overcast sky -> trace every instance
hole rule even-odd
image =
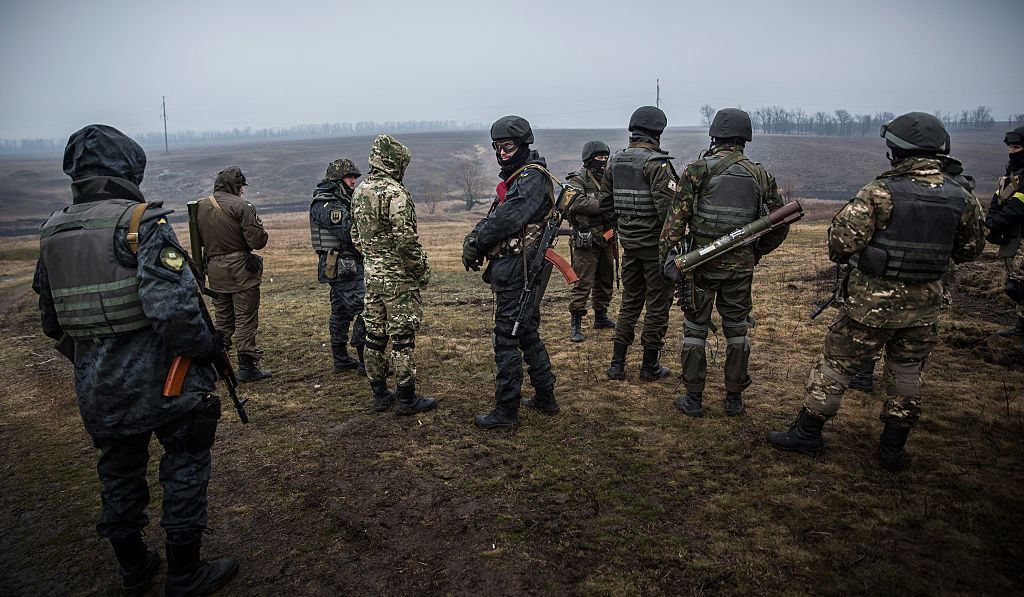
[[[700,105],[757,107],[770,104],[813,111],[844,108],[852,112],[953,110],[985,104],[993,107],[997,121],[1024,110],[1019,47],[1024,35],[1024,0],[924,0],[660,2],[615,1],[569,2],[438,0],[430,2],[360,1],[0,0],[0,138],[62,137],[90,122],[109,123],[130,133],[160,130],[160,96],[167,96],[169,130],[257,127],[368,120],[451,119],[489,123],[507,112],[525,116],[537,127],[623,127],[634,107],[655,102],[655,78],[661,79],[662,104],[672,125],[698,124]]]

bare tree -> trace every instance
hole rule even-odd
[[[839,136],[850,136],[852,132],[852,128],[853,116],[846,109],[840,109],[835,111],[835,116],[839,131]]]
[[[425,186],[419,194],[420,199],[419,202],[423,204],[426,208],[427,213],[432,214],[436,212],[438,205],[447,197],[447,192],[443,185],[437,181],[432,180]]]
[[[700,112],[702,116],[703,123],[708,126],[712,123],[714,116],[717,110],[709,104],[705,104],[700,108]]]
[[[488,201],[484,198],[487,188],[487,182],[484,174],[485,168],[480,159],[460,157],[449,173],[452,182],[465,205],[466,211],[471,210],[475,205]]]

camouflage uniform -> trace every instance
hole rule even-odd
[[[829,328],[821,358],[808,378],[804,406],[811,415],[826,419],[837,414],[844,390],[863,364],[885,347],[885,380],[890,397],[885,403],[880,416],[881,421],[903,427],[913,427],[920,414],[920,377],[925,361],[938,339],[938,315],[942,307],[943,285],[941,279],[914,282],[869,274],[855,266],[850,268],[841,316]],[[943,175],[939,159],[912,157],[903,160],[863,188],[834,218],[829,233],[829,250],[832,260],[860,262],[862,251],[889,225],[894,209],[890,187],[898,181],[910,181],[923,192],[955,185],[961,192],[963,205],[952,246],[951,259],[958,263],[977,259],[984,247],[981,206],[974,194]]]
[[[358,175],[358,170],[349,159],[333,161],[328,169],[327,174],[314,191],[310,209],[310,221],[312,241],[318,256],[317,276],[319,284],[330,284],[331,313],[329,320],[330,337],[335,370],[356,366],[347,353],[346,347],[349,340],[349,327],[352,326],[352,345],[362,355],[365,338],[365,328],[362,316],[365,293],[363,258],[354,245],[351,234],[352,224],[351,202],[352,192],[342,180],[347,175]],[[328,258],[333,262],[328,269]]]
[[[197,545],[207,522],[207,491],[211,462],[210,450],[220,412],[220,400],[210,394],[217,374],[209,363],[217,346],[202,314],[196,281],[184,259],[185,253],[165,217],[172,211],[150,202],[140,221],[136,246],[129,241],[129,222],[136,206],[146,202],[139,188],[146,163],[144,150],[114,128],[93,124],[71,135],[63,169],[72,179],[73,205],[53,213],[42,228],[41,252],[32,286],[38,294],[42,329],[51,339],[72,338],[75,390],[84,425],[101,454],[97,465],[103,502],[97,532],[112,541],[128,588],[130,579],[149,581],[159,560],[154,551],[148,553],[139,533],[149,524],[145,511],[151,499],[146,478],[149,443],[154,432],[164,448],[159,477],[164,493],[162,523],[169,545]],[[165,377],[175,356],[194,357],[179,396],[167,398],[162,395]]]
[[[761,165],[742,158],[743,145],[722,143],[714,146],[708,155],[687,165],[678,182],[678,189],[664,226],[659,247],[659,259],[664,264],[670,250],[679,245],[687,234],[687,227],[695,248],[702,246],[784,205],[774,179]],[[684,382],[688,392],[703,392],[707,374],[705,344],[711,319],[712,308],[717,305],[726,339],[725,386],[727,392],[741,393],[751,382],[747,372],[750,350],[747,328],[752,306],[751,292],[754,267],[761,257],[777,248],[785,240],[789,226],[783,226],[759,239],[756,243],[738,248],[698,268],[694,273],[694,284],[699,291],[695,293],[695,311],[684,313],[684,339],[681,358]],[[737,213],[735,208],[719,208],[720,213],[709,210],[702,216],[700,205],[702,199],[708,195],[709,183],[713,177],[712,167],[721,176],[737,179],[744,193],[756,193],[748,203],[748,213],[735,216],[721,215]]]
[[[1014,166],[1008,166],[1006,174],[998,180],[998,188],[992,199],[986,219],[986,225],[990,231],[990,240],[999,244],[999,256],[1004,259],[1007,275],[1006,290],[1016,304],[1015,313],[1019,321],[1024,322],[1024,242],[1021,242],[1021,232],[1024,227],[1024,163],[1019,163]]]
[[[569,311],[573,313],[586,314],[587,301],[590,297],[596,314],[606,313],[612,297],[614,284],[614,263],[612,242],[605,240],[599,201],[600,184],[588,168],[583,168],[580,172],[569,174],[568,183],[586,191],[571,206],[568,217],[573,233],[573,267],[579,278],[570,291]]]
[[[355,189],[352,201],[353,220],[352,231],[353,242],[364,257],[366,288],[363,317],[366,329],[365,355],[367,376],[372,384],[384,382],[391,360],[399,388],[415,386],[416,378],[414,351],[415,335],[420,325],[423,313],[420,292],[428,284],[430,271],[425,253],[418,239],[415,209],[410,194],[401,181],[411,158],[410,150],[389,135],[382,135],[375,138],[369,158],[370,173]],[[389,339],[393,342],[390,357],[384,355]]]

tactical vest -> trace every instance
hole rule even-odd
[[[507,179],[498,184],[496,190],[499,199],[492,205],[491,210],[503,203],[508,190],[508,186],[514,183],[523,172],[528,169],[535,169],[547,177],[552,190],[547,192],[547,197],[549,208],[544,218],[537,222],[527,223],[519,234],[507,238],[497,245],[492,252],[491,257],[509,254],[518,255],[537,242],[542,234],[545,226],[554,213],[554,201],[553,190],[556,179],[546,168],[537,164],[528,164],[515,172]]]
[[[760,170],[741,154],[728,154],[707,156],[705,160],[709,169],[709,177],[705,182],[696,200],[693,217],[690,222],[690,227],[696,236],[716,239],[752,222],[763,215],[763,186]]]
[[[330,197],[316,197],[311,204],[310,209],[310,226],[311,242],[312,246],[316,252],[326,252],[333,250],[340,249],[341,245],[340,239],[329,229],[320,226],[314,219],[312,213],[312,206],[319,202],[333,202],[338,201],[332,196]]]
[[[595,184],[593,175],[584,168],[579,172],[571,174],[566,180],[583,189],[585,195],[594,199],[599,192],[599,187]],[[584,215],[574,212],[569,212],[566,216],[571,227],[575,230],[581,232],[586,232],[595,225],[592,221],[595,217]]]
[[[954,246],[954,241],[965,206],[962,187],[947,179],[943,185],[936,187],[921,186],[904,176],[886,180],[886,185],[891,194],[893,210],[886,229],[876,229],[867,247],[883,250],[886,255],[884,271],[878,276],[907,282],[922,282],[939,280],[948,269]]]
[[[642,147],[630,147],[616,152],[609,161],[607,168],[612,169],[613,184],[614,212],[621,217],[658,217],[658,212],[653,199],[653,194],[644,176],[644,166],[650,159],[669,159],[669,155]]]
[[[120,265],[115,254],[117,228],[126,228],[133,209],[140,202],[123,199],[112,199],[71,206],[52,214],[41,229],[41,258],[46,268],[58,320],[63,330],[77,341],[100,339],[127,335],[150,327],[150,322],[144,314],[138,292],[137,268],[128,268]]]

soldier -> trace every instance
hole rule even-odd
[[[351,232],[352,225],[351,202],[352,192],[361,173],[351,160],[339,159],[330,163],[324,178],[314,191],[310,209],[311,242],[318,256],[318,283],[330,285],[331,313],[329,323],[334,373],[357,369],[359,374],[365,374],[364,356],[365,328],[362,317],[365,290],[363,258],[353,243]],[[350,323],[352,327],[352,344],[358,355],[358,361],[349,356],[347,350]]]
[[[219,294],[213,299],[217,330],[224,335],[226,347],[231,347],[233,339],[237,345],[238,365],[237,379],[241,382],[251,382],[270,377],[272,373],[259,369],[262,352],[256,345],[260,291],[263,269],[263,259],[252,252],[266,247],[268,236],[253,204],[241,198],[247,185],[245,176],[237,166],[231,166],[218,173],[213,194],[199,201],[197,212],[197,225],[207,261],[206,268],[209,289]]]
[[[999,256],[1005,259],[1007,275],[1004,292],[1016,303],[1017,324],[1012,328],[996,332],[999,336],[1016,337],[1024,336],[1024,243],[1021,243],[1021,233],[1024,226],[1024,125],[1006,133],[1004,143],[1008,146],[1009,158],[1004,176],[999,179],[998,189],[992,199],[985,223],[989,231],[987,237],[989,241],[999,245]]]
[[[210,394],[217,376],[210,362],[223,348],[223,339],[205,326],[195,279],[185,263],[184,252],[165,216],[172,212],[157,202],[147,204],[139,188],[147,161],[143,148],[117,130],[105,125],[89,125],[69,137],[62,168],[72,179],[73,205],[53,213],[41,229],[40,255],[32,287],[38,294],[43,332],[56,340],[74,365],[75,390],[84,425],[100,454],[97,470],[101,483],[102,508],[97,532],[111,541],[126,594],[145,592],[161,563],[156,550],[149,550],[140,535],[149,522],[145,510],[150,501],[146,477],[149,444],[154,431],[164,450],[159,475],[164,494],[161,524],[166,533],[167,595],[208,594],[225,584],[238,570],[237,560],[223,559],[208,563],[199,559],[202,532],[207,525],[207,492],[211,463],[210,451],[221,412],[219,398]],[[164,379],[176,354],[193,357],[180,395],[170,400],[162,396]]]
[[[571,325],[570,339],[574,342],[581,342],[585,339],[581,331],[582,319],[586,314],[586,304],[591,295],[594,312],[594,329],[615,329],[615,322],[607,317],[607,310],[612,297],[615,265],[614,260],[615,239],[605,240],[599,201],[600,182],[604,173],[610,151],[607,145],[600,141],[590,141],[585,144],[582,151],[583,170],[569,174],[567,179],[569,183],[583,190],[585,194],[576,199],[570,208],[568,218],[572,231],[573,267],[579,278],[571,290],[569,306]]]
[[[414,357],[415,335],[420,325],[423,313],[420,292],[428,285],[430,272],[426,254],[418,241],[415,208],[410,194],[401,181],[411,159],[411,152],[390,135],[379,135],[374,141],[369,157],[370,174],[355,190],[352,201],[352,239],[365,260],[366,288],[363,316],[366,330],[365,351],[366,370],[377,411],[386,411],[394,402],[395,415],[410,415],[436,408],[436,400],[416,395],[416,369]],[[394,393],[388,390],[386,378],[390,361],[396,374],[398,387]],[[384,354],[390,337],[392,344],[390,358]]]
[[[658,362],[667,329],[674,288],[662,275],[658,252],[659,239],[676,187],[676,174],[669,160],[673,159],[660,146],[660,136],[668,124],[666,114],[657,107],[642,106],[633,113],[629,121],[630,140],[627,148],[617,151],[610,159],[602,180],[600,206],[606,223],[614,227],[623,251],[621,267],[622,295],[619,316],[613,339],[613,356],[606,374],[609,379],[625,380],[625,361],[628,348],[634,341],[636,325],[642,311],[646,308],[641,337],[643,356],[639,379],[654,380],[668,376],[671,372]]]
[[[782,206],[783,202],[775,180],[761,164],[750,161],[743,153],[746,143],[752,141],[752,128],[749,115],[741,109],[730,108],[717,111],[709,131],[712,142],[710,148],[701,158],[687,165],[679,181],[679,186],[661,237],[660,256],[664,263],[672,249],[688,238],[694,248],[708,244]],[[755,264],[764,256],[780,246],[788,233],[788,225],[784,225],[753,242],[699,267],[693,275],[694,293],[692,309],[684,310],[684,339],[681,359],[687,394],[676,397],[676,407],[686,415],[698,417],[704,414],[702,403],[707,374],[707,363],[705,347],[713,307],[717,307],[726,340],[725,377],[725,413],[733,417],[744,411],[741,393],[752,383],[747,372],[750,350],[748,323],[752,307],[752,283]]]
[[[510,428],[518,423],[520,403],[545,415],[556,415],[560,409],[554,395],[555,380],[548,353],[539,333],[540,309],[534,309],[531,317],[521,323],[517,335],[513,335],[514,322],[525,277],[523,251],[527,251],[527,258],[535,249],[535,242],[554,205],[552,178],[543,157],[529,147],[535,140],[530,123],[522,117],[511,115],[500,118],[492,125],[490,133],[502,181],[498,186],[498,193],[487,216],[479,222],[464,240],[462,257],[465,268],[478,271],[485,257],[489,260],[482,279],[490,285],[495,297],[495,320],[492,340],[497,371],[495,395],[496,407],[489,413],[475,416],[475,424],[482,429]],[[524,359],[535,391],[535,398],[520,400]],[[551,271],[550,266],[544,272],[536,295],[539,302]]]
[[[885,380],[890,397],[884,404],[880,417],[885,426],[880,438],[879,462],[885,470],[898,471],[906,465],[905,445],[911,428],[920,416],[921,369],[938,338],[937,318],[942,307],[942,278],[952,261],[959,263],[978,259],[984,247],[982,209],[975,195],[942,170],[941,156],[949,152],[949,135],[935,116],[912,111],[882,125],[881,133],[891,151],[892,167],[866,186],[834,217],[828,235],[830,260],[850,264],[841,314],[826,335],[822,357],[809,374],[803,408],[788,431],[768,433],[768,442],[777,448],[812,453],[821,452],[825,447],[821,432],[825,421],[838,413],[843,393],[862,364],[885,348]]]

